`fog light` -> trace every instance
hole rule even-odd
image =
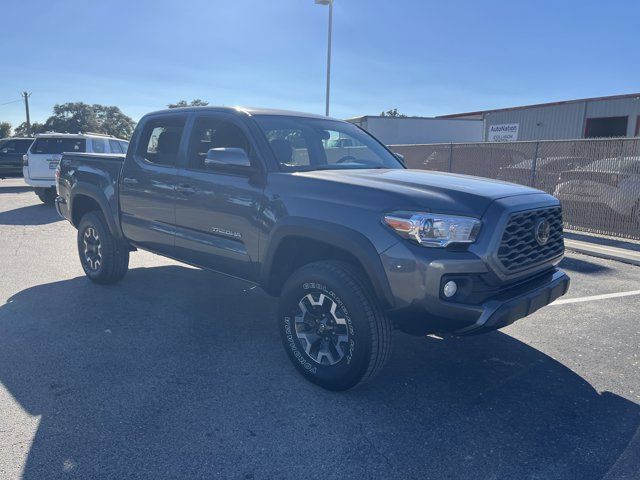
[[[449,281],[444,285],[443,290],[444,296],[448,298],[454,296],[457,291],[458,286],[457,285],[455,281]]]

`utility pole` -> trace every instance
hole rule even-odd
[[[31,132],[31,128],[30,117],[28,99],[30,95],[31,94],[25,91],[22,94],[24,100],[26,116],[27,132],[27,136],[30,136]]]

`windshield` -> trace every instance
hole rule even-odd
[[[372,137],[352,124],[333,120],[288,116],[259,116],[254,117],[267,139],[282,171],[304,171],[326,169],[380,168],[393,169],[403,168],[398,160],[384,147]]]
[[[64,152],[86,152],[86,140],[83,138],[65,137],[61,138],[49,137],[38,137],[31,148],[31,154],[60,154]]]

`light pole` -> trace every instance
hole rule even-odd
[[[326,92],[326,102],[325,115],[329,116],[330,88],[330,80],[331,58],[332,30],[332,20],[333,0],[315,0],[315,4],[324,5],[329,5],[328,37],[327,62]]]
[[[28,99],[30,96],[32,94],[25,91],[22,94],[24,100],[26,116],[26,132],[27,136],[31,136],[31,128],[30,117]]]

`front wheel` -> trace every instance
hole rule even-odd
[[[129,250],[126,244],[113,236],[110,231],[102,212],[92,211],[83,216],[78,226],[77,241],[78,251],[82,267],[86,275],[94,282],[104,284],[115,283],[122,279],[128,270],[129,256]]]
[[[280,332],[285,349],[296,368],[308,380],[330,390],[346,390],[357,386],[373,378],[389,359],[391,348],[391,324],[362,274],[348,264],[335,261],[322,261],[305,265],[295,272],[286,282],[280,298],[278,316]]]

